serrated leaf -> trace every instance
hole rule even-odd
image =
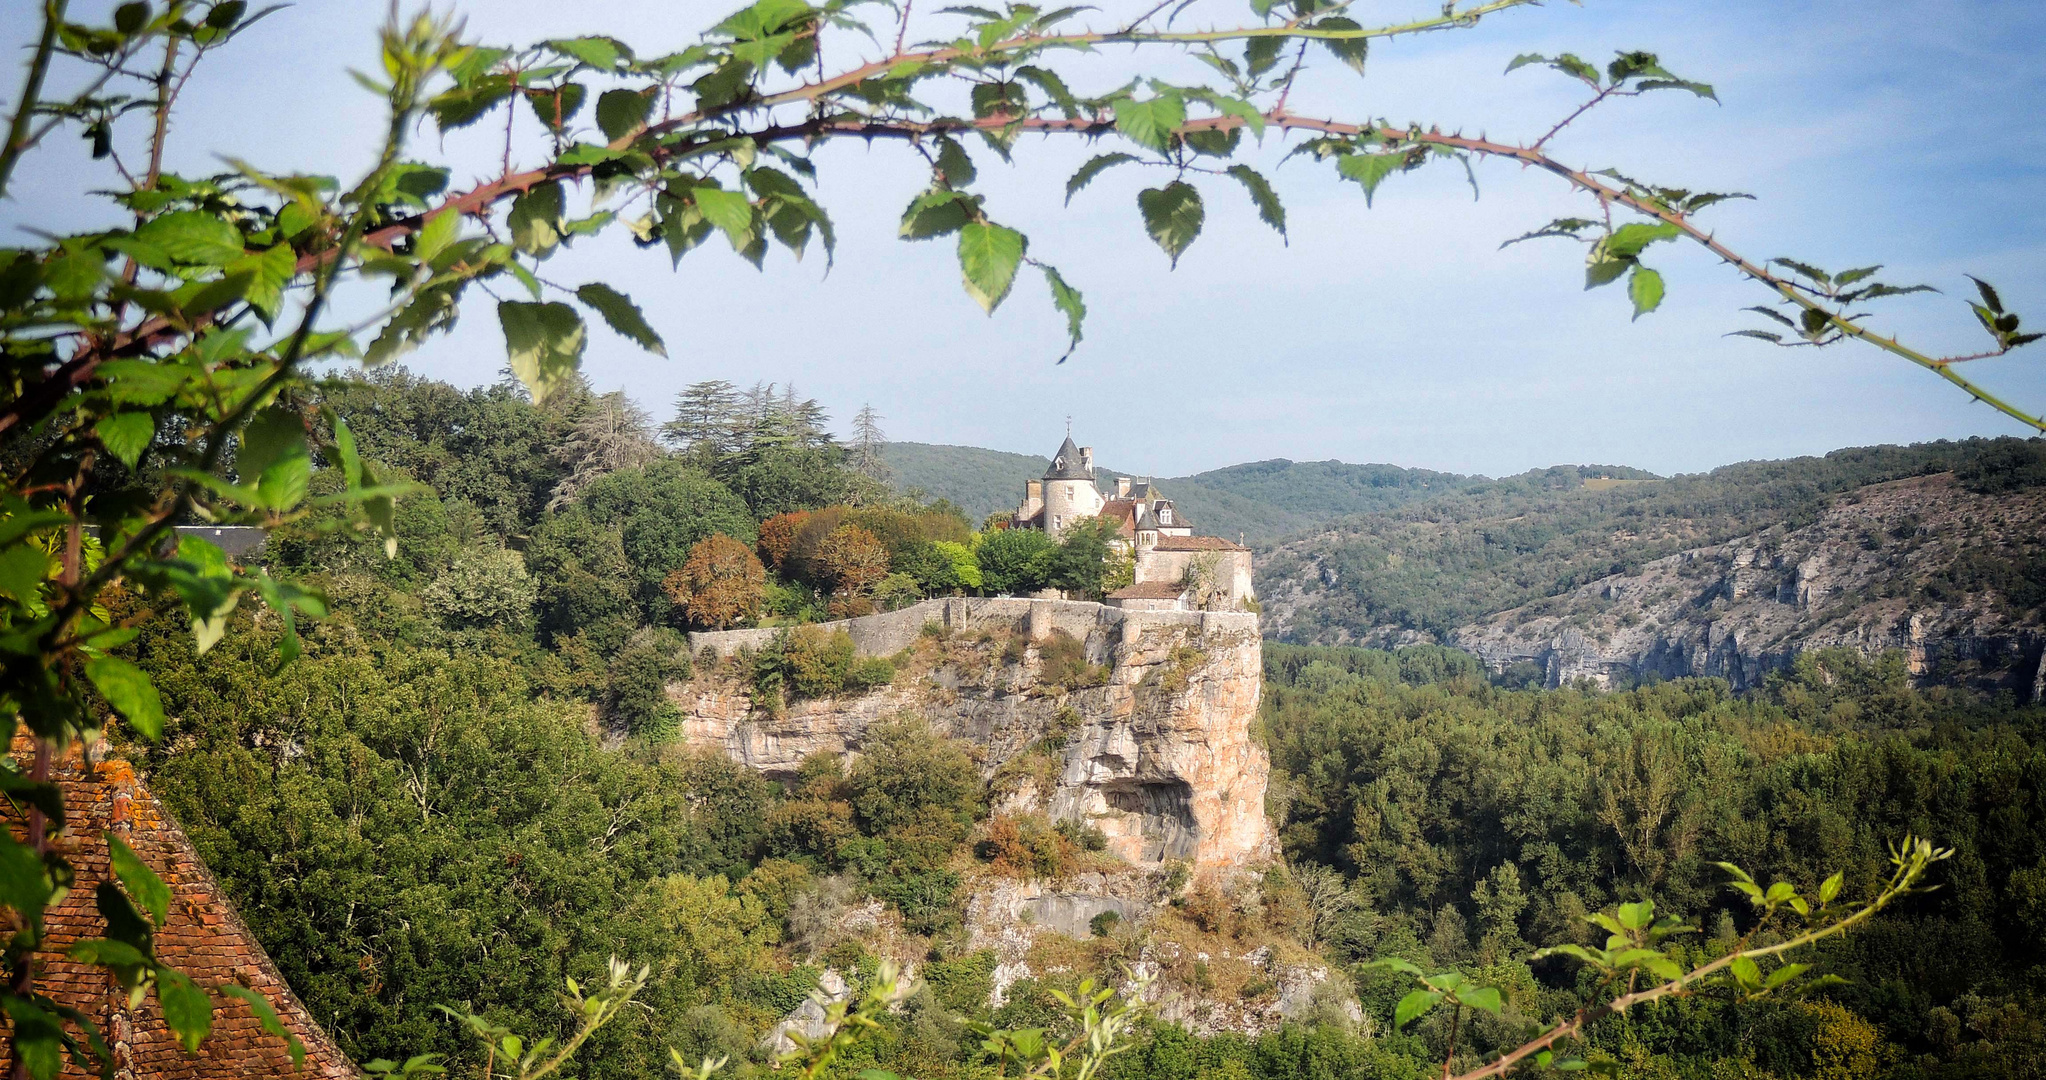
[[[1175,181],[1162,188],[1142,190],[1138,195],[1140,214],[1148,233],[1168,255],[1175,268],[1179,257],[1199,235],[1204,221],[1204,210],[1198,190],[1184,181]]]
[[[542,258],[562,240],[565,221],[563,192],[559,182],[550,181],[535,186],[516,197],[507,219],[513,245],[519,252]]]
[[[1379,186],[1387,177],[1405,167],[1409,161],[1404,153],[1373,154],[1369,153],[1343,155],[1336,160],[1337,171],[1342,177],[1358,182],[1364,189],[1369,207]]]
[[[104,835],[109,848],[111,868],[129,894],[151,917],[156,927],[160,929],[167,924],[171,894],[169,888],[157,874],[143,862],[137,853],[118,835],[109,832]]]
[[[164,714],[160,695],[148,675],[136,665],[115,657],[103,655],[88,659],[84,667],[88,678],[101,695],[139,734],[153,741],[161,737]]]
[[[966,290],[990,315],[1006,297],[1011,288],[1026,247],[1026,241],[1021,232],[988,222],[969,222],[960,229],[958,255]]]
[[[1617,258],[1630,259],[1638,257],[1646,248],[1654,243],[1676,239],[1682,235],[1682,230],[1676,225],[1664,222],[1654,224],[1638,223],[1627,224],[1614,231],[1605,241],[1605,247],[1608,253]]]
[[[1587,259],[1585,286],[1587,290],[1607,285],[1623,276],[1634,263],[1626,260],[1598,257]],[[1595,257],[1604,253],[1595,247],[1594,252]]]
[[[585,100],[587,88],[577,83],[569,83],[557,88],[527,88],[523,92],[536,117],[550,130],[558,133],[564,131]]]
[[[302,1068],[307,1053],[300,1039],[287,1028],[274,1007],[262,994],[250,988],[230,982],[219,986],[220,993],[243,1000],[250,1008],[265,1032],[275,1037],[285,1040],[294,1069]]]
[[[1260,219],[1275,229],[1282,237],[1286,235],[1285,211],[1275,192],[1267,180],[1255,170],[1243,165],[1234,165],[1225,170],[1228,175],[1236,179],[1245,186],[1258,210]]]
[[[961,144],[948,136],[942,136],[938,141],[939,150],[934,169],[942,178],[946,186],[954,188],[964,187],[973,183],[977,176],[977,170]]]
[[[972,219],[971,210],[977,203],[974,199],[949,190],[933,189],[918,196],[905,211],[898,235],[905,240],[922,240],[956,232]]]
[[[1069,335],[1069,345],[1066,353],[1057,363],[1063,363],[1082,340],[1086,308],[1081,294],[1065,282],[1056,269],[1047,264],[1039,264],[1046,278],[1055,308],[1066,317]]]
[[[1976,284],[1986,306],[1994,313],[2001,314],[2004,310],[2000,297],[1996,290],[1986,282],[1971,275],[1965,275]]]
[[[141,412],[125,412],[104,417],[95,424],[94,433],[106,450],[131,469],[136,466],[142,454],[153,440],[155,432],[155,419],[150,414]]]
[[[1821,904],[1829,903],[1838,895],[1843,883],[1843,872],[1836,872],[1822,882],[1819,888],[1818,894]]]
[[[1814,266],[1791,259],[1778,257],[1771,259],[1770,263],[1784,267],[1820,285],[1830,284],[1831,280],[1830,275]]]
[[[1779,345],[1784,344],[1781,335],[1757,330],[1740,330],[1731,332],[1724,336],[1740,336],[1754,338],[1767,341]],[[1759,899],[1760,891],[1758,887],[1744,883],[1737,883],[1740,888],[1752,892]]]
[[[244,255],[244,238],[234,225],[212,214],[199,211],[177,211],[153,219],[136,231],[137,238],[162,250],[173,259],[186,264],[223,266]]]
[[[1629,282],[1629,294],[1634,306],[1634,319],[1657,309],[1664,298],[1664,282],[1658,271],[1637,264],[1632,271]]]
[[[1132,141],[1154,151],[1163,152],[1169,144],[1171,135],[1186,122],[1185,100],[1177,91],[1160,93],[1147,100],[1125,99],[1114,104],[1115,123],[1119,132]]]
[[[609,140],[615,142],[635,134],[644,127],[653,103],[652,95],[641,91],[626,89],[612,89],[600,95],[596,110],[596,119],[599,128]]]
[[[1809,969],[1810,965],[1801,963],[1786,963],[1769,974],[1763,984],[1765,989],[1773,990],[1782,986]]]
[[[1100,155],[1091,159],[1080,167],[1067,182],[1065,190],[1065,201],[1069,205],[1072,197],[1101,173],[1114,166],[1139,160],[1133,155],[1118,152]]]
[[[597,311],[611,329],[657,355],[666,357],[664,342],[648,323],[640,310],[628,296],[602,283],[592,282],[576,289],[576,297],[586,305]]]
[[[598,36],[587,36],[574,39],[558,39],[545,42],[549,48],[594,68],[606,71],[614,70],[622,60],[631,60],[631,50],[616,39]]]
[[[1316,39],[1334,56],[1360,75],[1364,74],[1369,42],[1365,37],[1344,39]],[[1336,16],[1322,19],[1312,24],[1313,29],[1348,31],[1362,30],[1361,24],[1347,17]]]
[[[1480,987],[1472,990],[1459,992],[1457,996],[1461,1004],[1496,1015],[1502,1011],[1503,1003],[1501,992],[1495,987]]]
[[[754,208],[744,193],[713,187],[701,187],[693,190],[692,194],[705,219],[725,233],[735,250],[742,250],[754,241],[753,218]]]
[[[565,384],[579,368],[586,335],[584,324],[573,308],[559,302],[541,303],[501,301],[498,310],[507,345],[510,368],[537,404],[543,403]]]
[[[1395,1007],[1395,1030],[1399,1029],[1433,1009],[1442,997],[1441,993],[1425,990],[1415,990],[1404,996]]]
[[[1728,967],[1739,985],[1746,989],[1752,990],[1761,988],[1761,978],[1758,968],[1752,959],[1745,957],[1735,957]]]
[[[156,989],[163,1019],[188,1052],[196,1052],[211,1031],[213,1007],[210,996],[187,976],[169,967],[159,968]]]

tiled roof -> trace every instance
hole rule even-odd
[[[1093,480],[1092,470],[1086,467],[1082,460],[1082,454],[1069,435],[1063,443],[1043,477],[1047,480]]]
[[[1132,585],[1108,594],[1109,600],[1150,599],[1179,599],[1185,591],[1181,585],[1164,582],[1146,582]]]
[[[225,897],[183,832],[125,761],[84,762],[74,748],[54,773],[66,803],[66,829],[54,839],[76,872],[76,883],[64,901],[45,916],[49,933],[36,988],[94,1020],[114,1050],[116,1075],[187,1080],[265,1077],[341,1080],[357,1075],[351,1063],[302,1006]],[[233,982],[263,993],[307,1050],[304,1068],[294,1073],[285,1043],[263,1032],[247,1004],[216,992],[212,1032],[196,1054],[187,1054],[159,1016],[154,994],[133,1010],[126,1008],[126,996],[106,971],[62,958],[71,943],[105,934],[93,897],[96,884],[110,877],[106,832],[119,833],[166,883],[172,892],[169,922],[156,936],[157,955],[210,990]],[[61,1076],[88,1077],[67,1059]],[[11,1066],[4,1044],[0,1046],[0,1068]]]
[[[1218,537],[1192,536],[1161,536],[1152,550],[1169,551],[1247,551],[1250,549]]]
[[[1112,499],[1105,502],[1099,516],[1103,518],[1119,521],[1121,534],[1127,536],[1134,535],[1135,525],[1139,511],[1137,501],[1128,499]]]

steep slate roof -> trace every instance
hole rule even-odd
[[[1182,586],[1167,582],[1146,582],[1132,585],[1108,594],[1107,599],[1114,600],[1147,599],[1174,600],[1179,599],[1185,591]]]
[[[1079,449],[1068,434],[1059,450],[1054,456],[1051,464],[1043,478],[1047,480],[1080,480],[1093,481],[1092,471],[1084,466]]]
[[[231,906],[183,832],[125,761],[85,762],[74,747],[54,772],[66,802],[66,828],[54,840],[76,871],[76,883],[64,901],[46,916],[49,937],[37,989],[93,1019],[115,1052],[115,1076],[206,1080],[261,1077],[343,1080],[357,1076],[352,1064],[303,1007]],[[216,993],[212,1032],[196,1055],[185,1053],[160,1017],[154,994],[130,1012],[125,995],[107,972],[62,958],[63,950],[77,940],[104,936],[104,925],[92,897],[98,882],[111,878],[105,833],[118,833],[167,884],[172,894],[169,922],[156,937],[158,955],[209,990],[234,981],[264,994],[307,1050],[303,1070],[294,1071],[284,1042],[264,1032],[246,1003]],[[88,1077],[67,1060],[63,1077]],[[4,1043],[0,1043],[0,1070],[12,1065]],[[20,821],[9,819],[19,839]],[[19,759],[26,740],[15,747]]]
[[[1219,537],[1193,536],[1161,536],[1151,550],[1164,551],[1248,551],[1248,548]]]

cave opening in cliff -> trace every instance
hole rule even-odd
[[[1154,863],[1193,858],[1199,839],[1199,828],[1192,809],[1193,788],[1186,780],[1174,779],[1123,782],[1109,788],[1103,793],[1110,808],[1137,818],[1140,823],[1142,843],[1141,861]]]

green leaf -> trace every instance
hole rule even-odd
[[[515,199],[507,220],[513,246],[520,252],[542,258],[561,241],[565,228],[563,190],[558,182],[550,181],[532,187]]]
[[[977,176],[977,170],[961,144],[948,136],[941,136],[938,141],[939,151],[934,168],[942,178],[946,186],[954,188],[964,187],[973,183]]]
[[[1998,314],[2002,314],[2004,310],[2002,302],[1998,293],[1993,287],[1983,280],[1970,275],[1966,275],[1977,286],[1984,303],[1991,312]],[[1785,260],[1776,260],[1780,262]]]
[[[212,214],[199,211],[177,211],[153,219],[137,230],[136,237],[160,248],[177,261],[188,264],[222,266],[244,255],[244,239],[234,225]]]
[[[1094,157],[1080,167],[1066,183],[1066,202],[1069,206],[1071,198],[1101,173],[1114,166],[1139,160],[1136,156],[1125,153],[1111,153]]]
[[[168,967],[158,968],[157,995],[163,1018],[188,1052],[196,1052],[211,1031],[213,1006],[208,994],[183,973]]]
[[[1442,997],[1442,993],[1425,990],[1415,990],[1404,996],[1395,1007],[1395,1029],[1403,1028],[1412,1021],[1424,1015],[1435,1007]]]
[[[9,830],[0,830],[0,903],[12,909],[24,919],[38,919],[49,904],[52,894],[46,866],[34,850],[15,840]]]
[[[102,445],[128,468],[133,469],[153,439],[155,432],[154,416],[141,412],[123,412],[104,417],[95,424],[94,431]]]
[[[33,1080],[54,1080],[62,1066],[62,1029],[57,1019],[25,997],[8,994],[0,998],[11,1023],[11,1044]]]
[[[1022,233],[988,222],[971,222],[962,227],[958,244],[958,253],[966,291],[990,314],[1008,294],[1027,245]]]
[[[108,703],[142,735],[152,741],[160,737],[164,720],[164,714],[160,695],[147,674],[136,665],[112,656],[102,655],[88,659],[85,666],[87,677]]]
[[[557,88],[528,88],[523,91],[536,116],[547,128],[558,133],[566,128],[585,100],[587,89],[579,83],[569,83]]]
[[[1369,42],[1365,37],[1346,39],[1316,39],[1332,54],[1360,75],[1364,74]],[[1313,29],[1332,30],[1362,30],[1361,24],[1349,18],[1337,16],[1323,19],[1311,24]]]
[[[1343,177],[1357,182],[1363,187],[1367,198],[1367,206],[1372,205],[1372,199],[1378,187],[1387,176],[1406,167],[1408,160],[1406,153],[1394,153],[1380,154],[1362,153],[1340,156],[1336,162],[1337,171]]]
[[[742,251],[755,241],[753,222],[754,207],[743,192],[731,191],[718,187],[702,187],[693,189],[692,194],[705,219],[725,233],[735,251]]]
[[[1148,100],[1125,99],[1114,103],[1115,125],[1121,134],[1140,145],[1161,153],[1167,148],[1172,134],[1185,123],[1186,113],[1184,98],[1176,91],[1160,93]]]
[[[1632,272],[1629,283],[1629,294],[1634,306],[1634,320],[1643,314],[1657,310],[1664,297],[1664,282],[1658,271],[1636,264]]]
[[[1729,966],[1731,971],[1738,984],[1745,989],[1752,990],[1760,988],[1762,984],[1759,970],[1752,959],[1745,957],[1734,957]]]
[[[1801,963],[1786,963],[1770,973],[1764,982],[1764,988],[1771,990],[1776,989],[1787,983],[1809,969],[1810,965]]]
[[[303,1067],[306,1051],[302,1042],[285,1025],[274,1007],[263,995],[252,989],[233,983],[224,983],[219,988],[221,993],[244,1001],[258,1020],[264,1031],[273,1036],[285,1040],[295,1069]]]
[[[113,967],[125,967],[143,965],[148,959],[131,944],[109,939],[99,938],[76,941],[66,951],[66,955],[78,962],[94,966]]]
[[[543,403],[565,384],[578,369],[585,344],[586,328],[573,308],[561,303],[534,303],[501,301],[497,309],[505,336],[510,367],[536,403]]]
[[[290,509],[304,498],[310,482],[311,460],[302,418],[283,406],[270,406],[257,413],[244,428],[235,463],[237,473],[244,488],[253,485],[256,505],[273,510]]]
[[[1162,188],[1142,190],[1137,196],[1140,213],[1148,233],[1169,256],[1175,268],[1178,259],[1200,233],[1204,220],[1204,210],[1198,190],[1184,181],[1175,181]]]
[[[1067,317],[1069,344],[1067,352],[1058,362],[1062,364],[1081,341],[1086,308],[1081,294],[1065,282],[1056,269],[1047,264],[1038,264],[1046,278],[1055,308]]]
[[[110,853],[110,864],[117,877],[128,892],[151,916],[156,927],[160,928],[167,923],[171,894],[169,888],[157,874],[144,863],[136,852],[116,834],[108,832],[105,837]]]
[[[1652,243],[1676,239],[1682,235],[1682,230],[1674,224],[1660,222],[1655,224],[1635,223],[1624,225],[1612,233],[1605,241],[1606,249],[1612,256],[1623,259],[1637,258]]]
[[[979,205],[974,197],[943,189],[933,189],[920,194],[905,211],[899,232],[900,237],[907,240],[922,240],[956,232],[972,219],[972,208]]]
[[[596,110],[596,118],[599,127],[606,137],[614,142],[635,134],[644,127],[653,103],[652,93],[625,89],[613,89],[600,95]]]
[[[616,39],[598,36],[587,36],[582,38],[552,40],[545,42],[548,48],[594,68],[605,71],[614,70],[622,60],[631,60],[632,51]]]
[[[428,105],[442,133],[472,124],[513,95],[515,88],[510,77],[502,74],[493,74],[456,87],[434,97]]]
[[[579,300],[596,311],[615,332],[632,340],[648,351],[663,357],[667,355],[661,338],[648,323],[640,310],[628,296],[602,283],[591,282],[578,288],[575,294]]]
[[[1502,1011],[1503,1003],[1501,992],[1496,988],[1487,986],[1459,993],[1457,998],[1461,1004],[1496,1015]]]
[[[1764,901],[1771,904],[1783,902],[1795,895],[1795,888],[1790,882],[1776,882],[1769,887],[1764,897]]]
[[[1628,260],[1606,257],[1604,246],[1600,244],[1592,249],[1591,257],[1587,258],[1586,277],[1586,290],[1609,284],[1624,275],[1630,267],[1636,264]]]
[[[1820,900],[1822,904],[1830,903],[1838,894],[1842,886],[1843,872],[1836,872],[1822,882],[1818,894]]]
[[[1259,218],[1278,232],[1282,237],[1286,235],[1285,211],[1269,182],[1255,170],[1245,165],[1233,165],[1226,170],[1226,174],[1236,179],[1245,186],[1258,210]]]

